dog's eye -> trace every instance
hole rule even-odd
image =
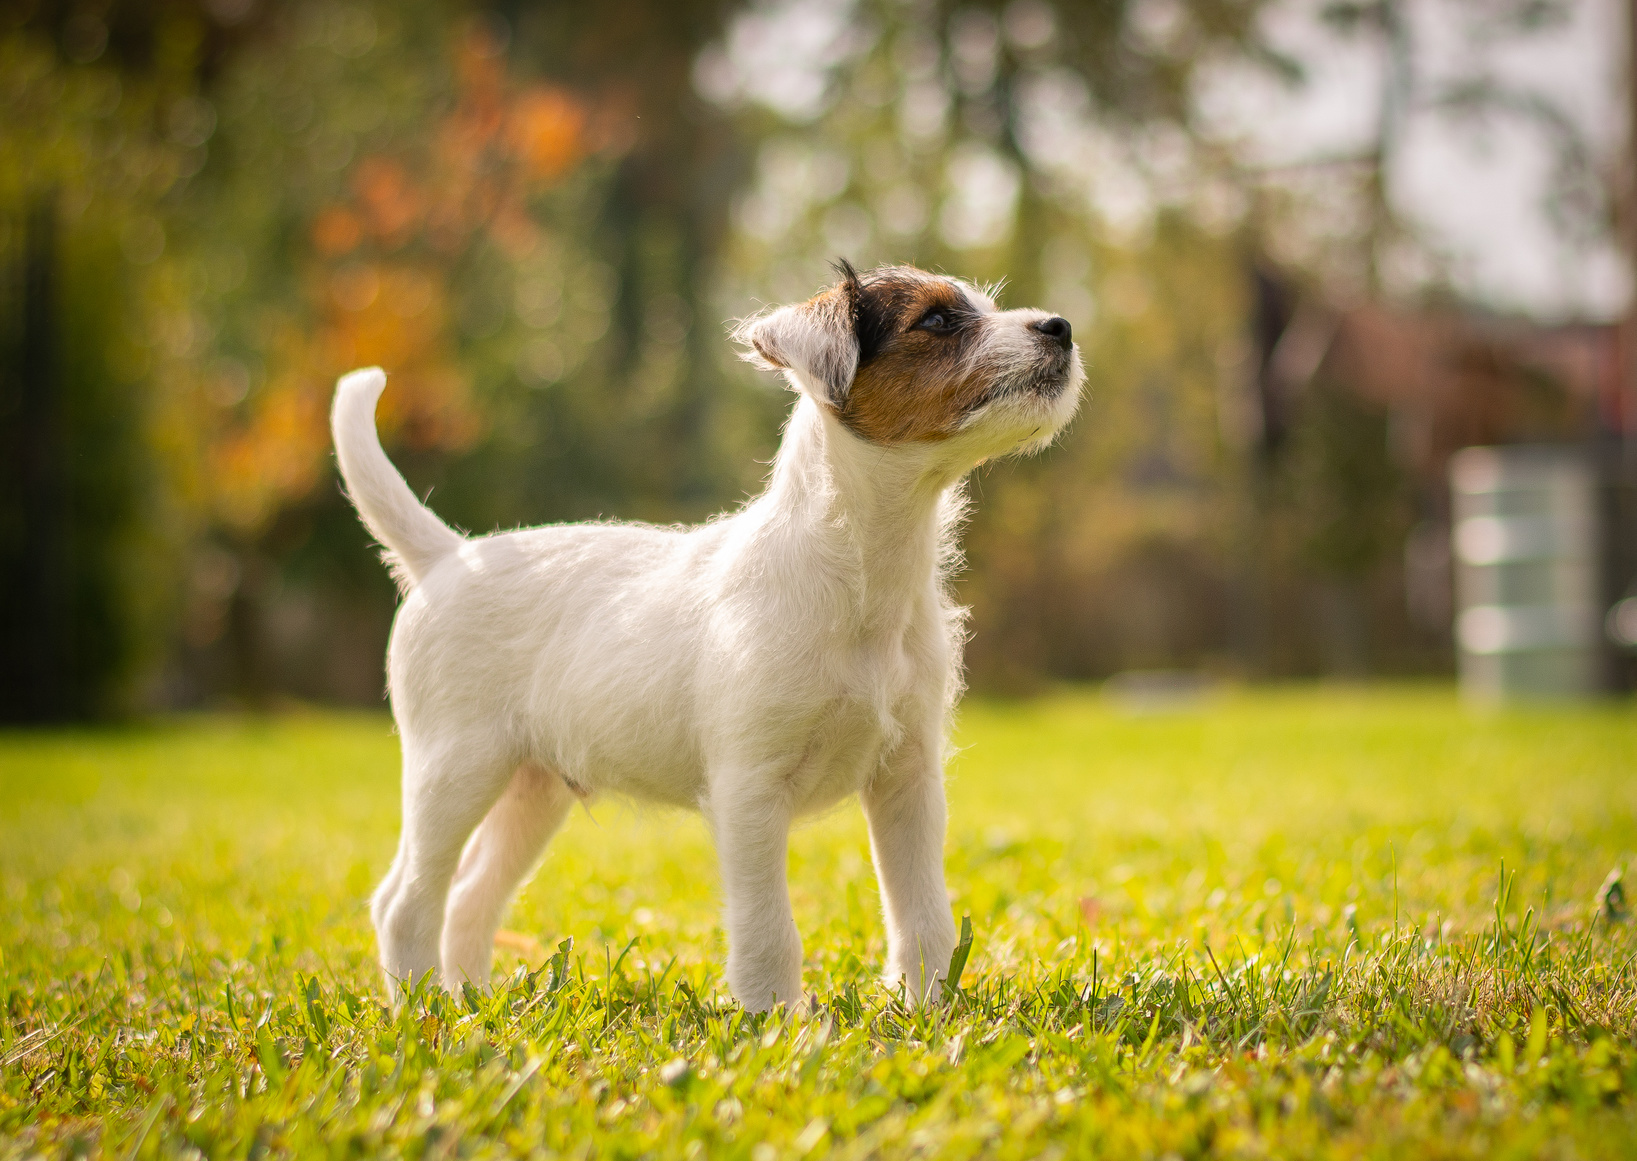
[[[943,309],[933,309],[923,316],[917,324],[917,328],[940,332],[952,329],[950,317]]]

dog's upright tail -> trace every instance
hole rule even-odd
[[[419,501],[381,448],[374,421],[375,406],[386,385],[386,375],[379,367],[353,371],[339,379],[332,407],[331,427],[341,473],[349,496],[367,528],[386,549],[385,558],[401,590],[406,591],[421,580],[439,560],[458,549],[464,539]]]

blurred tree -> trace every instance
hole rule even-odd
[[[807,294],[828,255],[915,261],[979,279],[1008,278],[1007,301],[1045,305],[1071,318],[1090,363],[1092,394],[1077,426],[1044,458],[981,471],[961,593],[975,608],[969,657],[974,682],[1020,689],[1048,676],[1084,677],[1132,666],[1221,664],[1249,674],[1359,672],[1369,659],[1364,636],[1405,632],[1402,615],[1378,615],[1402,591],[1401,548],[1417,502],[1394,447],[1387,405],[1316,374],[1334,330],[1335,297],[1404,289],[1383,272],[1438,268],[1385,196],[1403,120],[1412,105],[1468,112],[1506,108],[1551,122],[1550,108],[1477,78],[1432,91],[1413,72],[1403,4],[1328,5],[1323,18],[1382,43],[1382,103],[1367,153],[1293,173],[1258,170],[1244,142],[1225,137],[1201,95],[1259,70],[1298,86],[1304,70],[1266,40],[1265,3],[1140,0],[1087,3],[863,0],[840,20],[829,7],[772,3],[743,14],[701,58],[697,83],[762,141],[751,184],[738,203],[729,301]],[[1496,4],[1462,13],[1521,35],[1556,18],[1547,6]],[[1394,663],[1423,665],[1440,654],[1399,641]],[[1584,177],[1584,149],[1564,143],[1569,186]]]
[[[765,400],[737,377],[722,382],[724,343],[711,291],[717,282],[732,193],[745,173],[745,149],[720,111],[701,98],[690,81],[695,57],[742,5],[721,0],[617,0],[600,6],[501,4],[516,31],[514,60],[585,92],[596,106],[607,110],[623,145],[590,240],[612,273],[611,329],[597,368],[607,381],[600,408],[611,409],[571,464],[577,477],[620,481],[598,499],[598,507],[557,508],[553,515],[590,515],[618,502],[627,514],[657,519],[701,519],[738,495],[750,481],[742,465],[744,455],[765,449],[773,414],[757,406]],[[558,486],[570,494],[582,488],[566,478]]]
[[[294,5],[281,12],[215,86],[221,154],[209,172],[195,231],[201,263],[235,284],[202,308],[217,322],[217,394],[225,402],[211,453],[220,544],[234,559],[231,591],[200,589],[195,670],[226,648],[242,693],[273,686],[319,696],[376,697],[392,592],[378,569],[368,568],[358,525],[327,480],[325,410],[336,373],[376,361],[395,375],[381,415],[384,437],[417,488],[437,487],[439,511],[468,528],[614,514],[655,519],[698,518],[735,497],[748,481],[748,459],[767,446],[774,416],[757,417],[758,391],[739,379],[724,393],[713,380],[723,344],[696,319],[723,228],[732,143],[722,119],[689,90],[690,62],[725,5],[631,4],[627,20],[571,9]],[[329,666],[344,654],[346,673],[294,673],[276,654]],[[269,189],[271,171],[294,178]]]
[[[610,1],[604,5],[287,0],[109,1],[99,6],[44,1],[0,15],[0,308],[7,486],[0,498],[0,556],[13,612],[10,715],[89,713],[133,698],[169,634],[177,639],[158,699],[171,704],[280,695],[373,701],[395,595],[330,474],[325,416],[335,375],[377,361],[394,375],[379,418],[393,457],[447,517],[470,528],[597,516],[695,520],[751,491],[789,399],[734,361],[717,324],[762,302],[805,297],[827,278],[829,259],[907,260],[1006,285],[1007,301],[1048,306],[1069,317],[1088,355],[1092,390],[1080,424],[1045,458],[980,471],[962,595],[976,607],[970,657],[977,682],[1007,688],[1134,667],[1229,663],[1264,672],[1353,667],[1348,612],[1391,563],[1406,515],[1386,411],[1322,373],[1325,277],[1398,244],[1379,216],[1334,222],[1334,259],[1301,196],[1253,173],[1200,116],[1200,87],[1228,66],[1294,72],[1262,39],[1263,0],[969,0]],[[1379,31],[1393,5],[1335,9],[1334,20]]]
[[[961,593],[976,612],[968,657],[975,683],[1024,688],[1046,676],[1083,677],[1128,667],[1184,664],[1226,650],[1225,567],[1233,466],[1220,443],[1219,404],[1244,312],[1236,232],[1245,215],[1225,159],[1196,128],[1191,97],[1199,71],[1227,59],[1272,63],[1258,37],[1258,3],[900,3],[876,0],[860,4],[851,20],[826,26],[798,4],[746,14],[700,59],[699,85],[762,139],[752,182],[737,204],[733,264],[724,302],[810,294],[828,256],[915,262],[979,280],[1004,280],[1007,304],[1047,306],[1069,317],[1088,359],[1091,394],[1081,419],[1056,449],[1034,461],[1005,463],[980,471]],[[774,45],[808,69],[807,77],[760,73],[756,61]],[[781,38],[806,36],[798,49]]]
[[[162,643],[176,588],[174,561],[190,532],[188,438],[162,435],[166,420],[187,412],[190,379],[163,375],[137,336],[148,325],[172,335],[186,323],[165,297],[174,269],[163,219],[204,159],[193,135],[194,91],[202,57],[198,22],[183,8],[157,15],[126,5],[100,15],[46,4],[0,14],[0,274],[6,282],[0,293],[0,453],[0,603],[7,623],[0,646],[0,718],[46,720],[129,709]]]
[[[380,418],[384,437],[422,486],[489,439],[490,423],[504,424],[521,391],[512,365],[519,336],[504,332],[515,284],[572,275],[577,251],[564,252],[535,220],[539,202],[576,174],[590,147],[588,110],[562,89],[513,82],[494,34],[485,24],[431,5],[408,8],[291,4],[272,18],[212,89],[221,148],[202,182],[187,236],[197,271],[195,305],[216,336],[205,358],[212,399],[205,456],[214,544],[200,551],[181,666],[205,692],[224,683],[254,702],[276,691],[360,700],[379,696],[379,653],[393,604],[391,587],[368,559],[365,537],[333,484],[326,413],[335,376],[354,366],[379,363],[394,375]],[[449,515],[470,520],[470,505]]]
[[[665,519],[702,516],[742,493],[771,440],[778,402],[741,377],[722,390],[713,382],[724,345],[702,319],[740,155],[723,117],[691,90],[696,50],[718,30],[729,5],[632,3],[613,21],[607,8],[206,0],[159,10],[117,1],[94,11],[47,2],[13,17],[14,41],[51,61],[42,94],[89,61],[126,96],[162,73],[170,87],[132,114],[135,130],[106,133],[80,152],[161,174],[139,195],[124,254],[104,257],[107,290],[130,300],[104,304],[129,344],[123,375],[92,375],[141,424],[111,422],[130,458],[95,457],[116,478],[131,527],[166,527],[170,581],[154,585],[152,629],[180,611],[181,633],[162,699],[186,703],[225,689],[256,703],[275,692],[368,699],[380,692],[380,651],[394,596],[330,477],[325,413],[334,376],[353,365],[379,361],[395,375],[381,415],[384,436],[418,488],[438,487],[440,509],[468,527],[609,514]],[[32,495],[49,506],[65,461],[34,438]],[[162,461],[175,520],[154,522],[138,483]],[[31,550],[52,522],[16,512],[15,560],[57,559]],[[86,617],[64,613],[29,637],[51,654]],[[17,583],[49,594],[52,564],[14,570]],[[61,112],[41,99],[36,140],[62,134]],[[106,530],[85,538],[117,561],[127,556]],[[108,174],[86,171],[82,187],[107,197]],[[7,314],[20,336],[40,331],[18,309]],[[17,236],[30,198],[15,197]],[[156,166],[141,159],[149,148],[170,153]],[[143,399],[132,386],[165,383]],[[36,201],[51,183],[30,179]],[[55,411],[30,420],[45,432]],[[12,155],[29,149],[13,131]]]

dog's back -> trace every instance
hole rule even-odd
[[[531,528],[468,540],[433,566],[407,596],[393,627],[388,670],[394,703],[421,727],[439,730],[465,723],[494,725],[511,733],[518,758],[540,761],[575,786],[610,790],[691,806],[699,796],[702,761],[688,701],[695,686],[706,601],[691,598],[704,579],[700,564],[720,535],[714,527],[687,530],[635,524],[573,524]]]

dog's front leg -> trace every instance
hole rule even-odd
[[[787,885],[787,847],[791,813],[780,792],[772,790],[747,790],[719,782],[713,790],[707,810],[715,835],[721,866],[728,945],[727,980],[732,994],[749,1011],[765,1011],[782,1002],[794,1009],[802,1003],[801,978],[802,944],[792,914]]]
[[[945,975],[957,939],[944,878],[943,851],[946,823],[946,802],[936,748],[914,741],[905,744],[861,795],[881,894],[888,941],[887,984],[895,988],[904,983],[911,1003],[921,1002]]]

